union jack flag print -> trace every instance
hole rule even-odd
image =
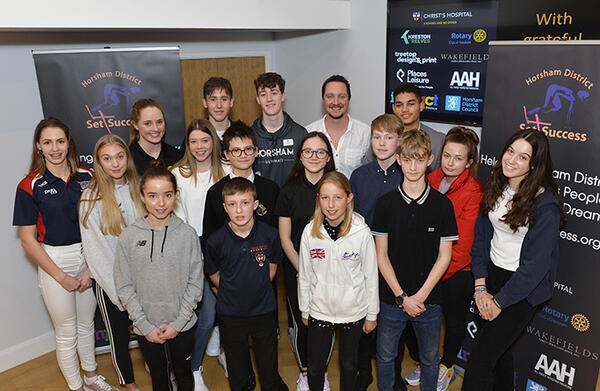
[[[310,254],[312,259],[325,259],[325,253],[324,249],[320,248],[315,248],[317,249],[312,249],[310,250]]]

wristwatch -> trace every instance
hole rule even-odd
[[[398,306],[401,307],[403,306],[403,302],[406,297],[408,297],[406,293],[404,292],[402,292],[402,294],[398,296],[395,297],[395,301]]]

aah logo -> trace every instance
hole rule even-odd
[[[450,88],[455,89],[467,89],[478,90],[480,83],[480,72],[454,71],[450,83]]]
[[[526,391],[547,391],[547,387],[543,386],[540,384],[528,378]]]
[[[404,42],[406,45],[413,44],[427,44],[431,42],[431,34],[409,34],[410,30],[404,30],[406,31],[402,34],[401,38]]]
[[[548,358],[545,354],[541,354],[534,368],[535,371],[547,377],[552,378],[557,380],[561,383],[566,384],[571,387],[573,386],[575,375],[575,367],[567,367],[567,365],[556,360],[552,360],[551,363],[548,363]]]

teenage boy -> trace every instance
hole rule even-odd
[[[271,226],[276,226],[277,218],[274,213],[277,198],[279,194],[279,188],[276,183],[264,177],[254,174],[253,169],[257,153],[256,137],[252,129],[240,121],[233,123],[223,136],[223,145],[225,156],[231,164],[232,172],[210,187],[207,193],[203,218],[203,225],[202,248],[205,248],[206,239],[229,220],[223,206],[222,191],[226,183],[236,177],[246,178],[255,184],[257,191],[259,204],[255,212],[257,219]]]
[[[320,131],[328,137],[333,149],[333,156],[337,170],[349,178],[354,170],[372,159],[369,142],[371,133],[368,125],[349,116],[348,112],[351,95],[350,83],[343,75],[332,75],[324,81],[321,91],[325,116],[307,126],[307,131]]]
[[[425,107],[420,88],[412,84],[402,84],[394,90],[394,102],[392,106],[393,112],[402,120],[405,130],[420,129],[429,135],[431,143],[432,152],[434,156],[434,159],[428,170],[433,171],[440,167],[441,161],[441,149],[446,135],[433,129],[421,123],[420,116]]]
[[[259,206],[259,202],[255,185],[247,179],[238,177],[227,182],[222,189],[223,207],[229,218],[229,222],[212,234],[206,243],[205,269],[211,280],[217,288],[217,313],[219,317],[220,334],[226,357],[231,391],[247,391],[252,386],[248,377],[248,369],[251,364],[248,339],[251,337],[262,390],[269,391],[280,391],[280,378],[278,373],[276,300],[271,284],[283,255],[277,229],[255,219],[254,214]]]
[[[221,77],[211,77],[204,83],[203,90],[203,106],[207,109],[208,115],[208,119],[214,127],[220,139],[222,139],[224,133],[230,126],[232,122],[229,116],[230,111],[234,103],[233,90],[229,80]]]
[[[350,180],[352,191],[354,195],[354,205],[355,211],[362,215],[368,225],[372,227],[376,201],[382,196],[397,188],[402,182],[403,176],[396,159],[400,136],[403,131],[402,121],[396,116],[392,114],[383,114],[374,119],[371,124],[371,145],[375,160],[356,169],[352,174]],[[359,371],[356,384],[356,391],[366,391],[373,380],[371,359],[375,351],[375,344],[374,333],[363,334],[360,341],[358,363]]]
[[[380,276],[380,312],[378,320],[377,345],[377,363],[378,383],[380,391],[392,391],[395,380],[394,361],[398,353],[398,342],[407,322],[411,321],[417,337],[419,348],[421,391],[436,391],[439,366],[439,347],[442,315],[439,282],[450,262],[453,241],[459,238],[452,203],[448,198],[431,187],[425,178],[427,168],[433,160],[429,136],[421,130],[408,130],[401,135],[398,153],[398,161],[404,176],[402,184],[396,189],[386,194],[377,201],[373,225]]]
[[[254,121],[252,128],[256,134],[256,139],[258,150],[258,156],[255,163],[256,174],[270,179],[277,183],[280,187],[284,185],[288,175],[295,162],[296,153],[304,136],[307,132],[305,128],[295,122],[283,109],[283,103],[286,97],[285,90],[285,81],[279,74],[272,72],[260,74],[254,82],[257,95],[256,99],[262,110],[262,115]]]

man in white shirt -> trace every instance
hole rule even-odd
[[[354,170],[367,162],[372,160],[370,138],[370,126],[348,116],[348,108],[351,97],[350,85],[347,79],[340,75],[334,75],[325,80],[322,86],[323,109],[326,113],[324,117],[310,124],[306,128],[308,132],[317,131],[324,133],[328,138],[333,149],[335,165],[337,170],[349,178]]]

